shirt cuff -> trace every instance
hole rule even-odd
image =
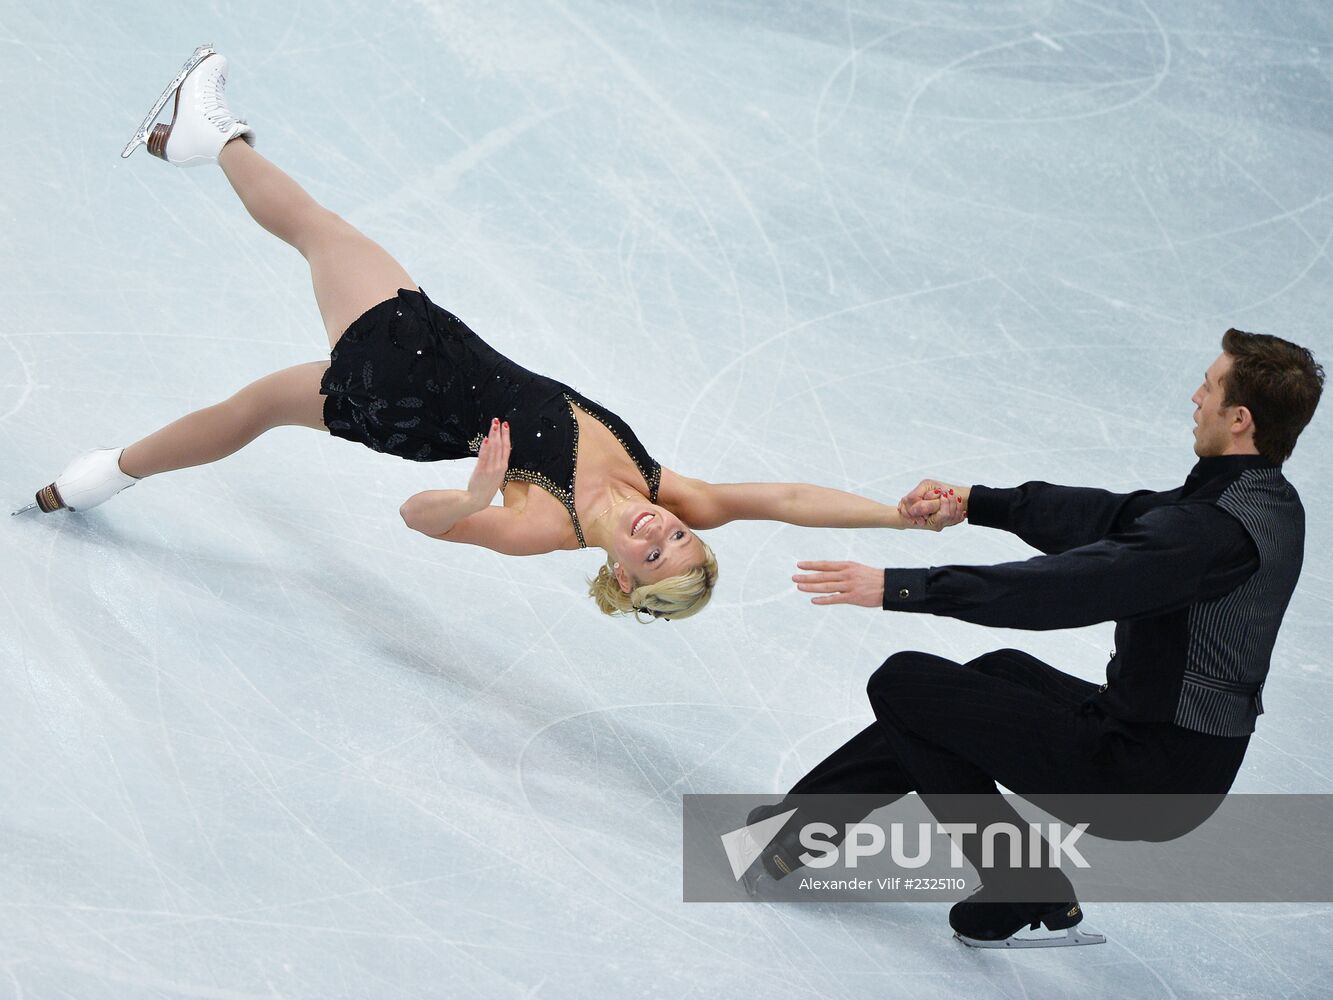
[[[1009,513],[1018,498],[1019,490],[1015,488],[995,489],[980,485],[973,485],[971,489],[967,506],[967,521],[977,526],[995,528],[1004,528],[1009,520]]]
[[[884,594],[882,606],[884,610],[897,610],[906,611],[919,610],[926,597],[926,586],[929,569],[917,569],[885,568],[884,573]]]

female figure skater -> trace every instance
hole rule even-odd
[[[608,555],[588,589],[604,614],[633,614],[640,620],[689,617],[706,605],[718,576],[716,558],[696,532],[738,519],[772,519],[805,526],[940,528],[944,519],[906,517],[895,507],[839,491],[802,484],[714,484],[676,474],[654,461],[622,418],[554,379],[527,371],[492,348],[453,315],[433,303],[388,253],[334,213],[322,207],[291,178],[255,151],[252,127],[232,115],[225,100],[226,59],[202,45],[165,92],[122,155],[145,143],[152,154],[181,167],[217,162],[249,213],[261,226],[299,251],[309,263],[316,301],[332,348],[329,360],[298,365],[259,379],[223,402],[192,413],[123,449],[98,450],[82,455],[36,497],[41,511],[90,509],[146,476],[222,460],[274,426],[305,425],[412,461],[479,458],[466,490],[428,490],[408,498],[399,511],[408,526],[433,538],[473,544],[515,556],[597,546]],[[172,122],[147,128],[174,94]],[[503,493],[503,506],[490,504],[497,490]]]

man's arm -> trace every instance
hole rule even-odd
[[[1260,562],[1254,544],[1240,524],[1219,509],[1203,505],[1156,508],[1119,534],[1068,551],[1000,565],[875,570],[852,563],[801,564],[820,571],[795,578],[803,591],[825,594],[815,603],[853,603],[874,607],[874,598],[887,610],[933,613],[988,626],[1040,630],[1072,627],[1168,612],[1227,593],[1254,572]]]
[[[919,484],[899,503],[899,511],[908,518],[936,511],[939,506],[938,496],[956,496],[961,500],[966,518],[974,524],[1010,531],[1044,553],[1060,552],[1088,544],[1123,529],[1152,505],[1148,498],[1157,496],[1149,491],[1119,494],[1099,489],[1059,486],[1037,481],[1028,482],[1016,488],[996,489],[980,485],[959,486],[928,478]],[[943,522],[956,523],[960,518]]]
[[[1122,494],[1094,488],[1060,486],[1033,480],[1016,488],[996,489],[978,485],[971,488],[967,517],[973,524],[1007,530],[1044,553],[1057,553],[1087,545],[1124,529],[1151,505],[1146,501],[1154,493],[1145,490]]]

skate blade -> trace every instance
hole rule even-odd
[[[752,899],[762,899],[767,895],[771,888],[777,885],[776,880],[769,874],[760,860],[756,860],[740,879],[741,884],[748,897]]]
[[[1009,948],[1042,948],[1102,944],[1106,943],[1105,935],[1083,930],[1076,926],[1061,931],[1039,936],[1022,936],[1016,935],[1000,940],[983,940],[967,937],[957,933],[953,936],[967,946],[974,948],[1002,949]]]
[[[11,511],[11,516],[16,516],[33,510],[38,509],[38,504],[34,502],[27,505],[17,510]]]
[[[147,142],[149,130],[167,102],[177,90],[188,75],[205,59],[216,52],[211,43],[206,43],[196,48],[174,79],[164,90],[121,153],[121,158],[127,158],[140,146]]]

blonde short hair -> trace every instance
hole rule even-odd
[[[718,576],[717,560],[710,547],[700,539],[704,554],[704,561],[687,572],[649,583],[636,585],[628,594],[623,591],[614,575],[611,556],[594,577],[588,579],[588,591],[605,615],[633,615],[639,622],[647,622],[659,617],[669,620],[687,618],[697,613],[707,605]]]

